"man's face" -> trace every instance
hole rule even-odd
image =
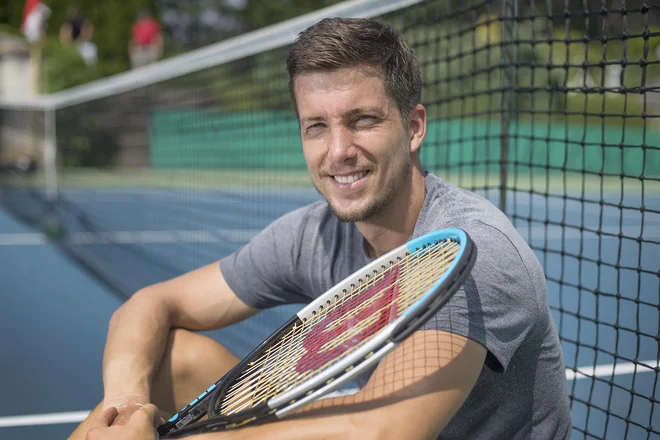
[[[295,77],[294,88],[299,118],[304,156],[313,182],[318,191],[326,198],[331,208],[340,220],[353,222],[364,221],[382,214],[409,185],[412,166],[411,157],[411,135],[406,123],[402,121],[400,113],[394,101],[386,93],[382,80],[377,76],[360,68],[346,68],[331,72],[305,74]]]

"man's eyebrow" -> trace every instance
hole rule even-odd
[[[366,107],[358,107],[351,110],[345,113],[344,117],[351,117],[360,114],[373,114],[379,116],[386,116],[386,111],[382,108],[378,106],[368,106]]]
[[[372,114],[376,115],[380,117],[384,117],[388,114],[384,109],[378,106],[368,106],[366,107],[357,107],[350,110],[343,114],[343,118],[350,118],[355,116],[359,114]],[[324,121],[326,119],[321,116],[312,116],[308,117],[304,117],[299,120],[301,124],[303,123]]]
[[[309,117],[301,118],[299,121],[301,124],[307,122],[314,122],[323,121],[324,119],[323,117],[319,116],[315,116],[313,117]]]

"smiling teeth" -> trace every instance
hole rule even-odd
[[[348,176],[334,176],[335,180],[340,183],[346,184],[355,182],[366,176],[367,172],[360,172],[360,173]]]

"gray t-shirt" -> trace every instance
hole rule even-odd
[[[465,230],[477,246],[477,262],[462,288],[423,328],[447,331],[475,340],[487,349],[487,359],[475,386],[462,407],[441,434],[440,439],[564,439],[570,436],[571,422],[564,366],[559,339],[549,309],[545,276],[537,258],[504,214],[482,197],[454,186],[428,172],[425,178],[426,196],[411,239],[441,228],[456,227]],[[248,244],[220,262],[222,272],[231,289],[248,305],[261,308],[290,303],[308,303],[343,279],[371,261],[365,251],[363,238],[354,224],[338,221],[325,201],[321,201],[289,213],[272,223]]]

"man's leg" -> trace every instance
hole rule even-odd
[[[167,345],[160,365],[153,379],[151,401],[161,410],[171,415],[193,400],[234,366],[239,361],[232,353],[212,339],[186,330],[174,329],[170,333]],[[70,436],[69,440],[84,439],[90,423],[101,410],[102,401]]]

